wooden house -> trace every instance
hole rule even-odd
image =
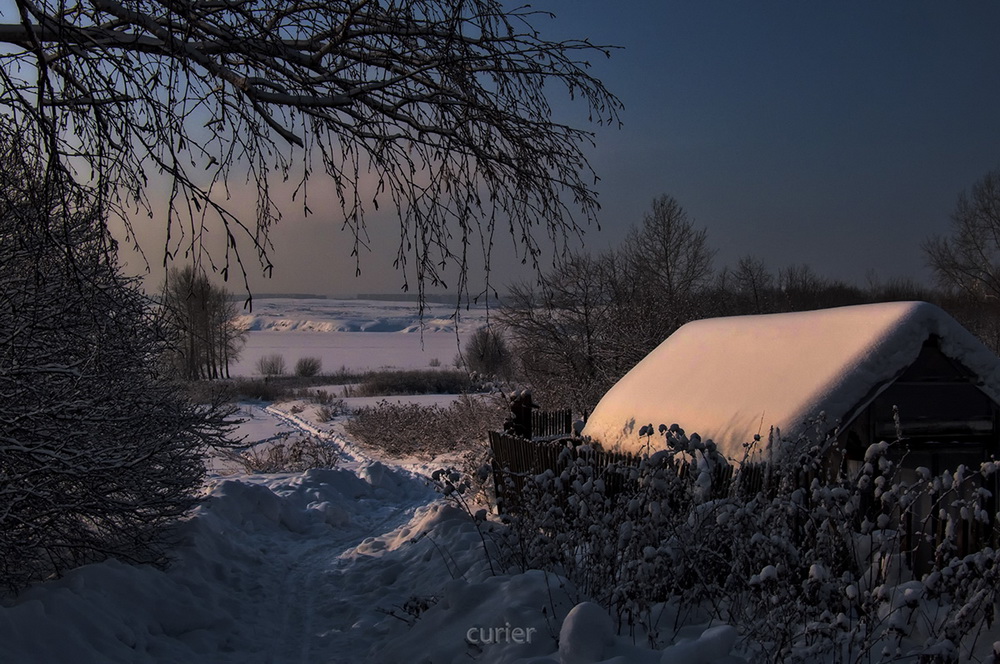
[[[612,451],[641,452],[648,442],[638,435],[644,425],[674,424],[715,442],[720,452],[737,464],[744,458],[747,443],[760,436],[750,460],[768,460],[781,451],[767,446],[772,429],[789,441],[815,430],[820,436],[836,428],[850,465],[860,463],[869,444],[897,438],[896,408],[907,468],[925,467],[935,473],[964,464],[977,468],[980,461],[999,455],[998,420],[1000,397],[1000,359],[944,311],[926,302],[902,302],[845,307],[815,311],[699,320],[681,327],[629,372],[601,399],[582,432]]]

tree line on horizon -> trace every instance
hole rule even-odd
[[[535,283],[515,283],[503,300],[495,334],[510,345],[507,371],[530,385],[546,408],[571,408],[584,417],[615,382],[684,323],[703,318],[801,311],[880,302],[919,300],[934,303],[952,315],[995,352],[1000,352],[1000,170],[989,173],[960,197],[951,219],[951,235],[930,237],[921,246],[938,282],[931,287],[907,278],[878,279],[872,272],[864,286],[822,276],[806,263],[794,264],[774,270],[760,257],[749,254],[718,270],[713,267],[714,250],[710,245],[706,228],[697,226],[676,199],[665,194],[655,199],[639,225],[635,226],[619,246],[598,254],[569,253]]]

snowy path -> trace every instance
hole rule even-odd
[[[271,664],[436,663],[575,664],[582,661],[669,664],[677,662],[740,662],[726,656],[735,642],[735,630],[709,631],[677,653],[639,648],[613,634],[610,616],[595,604],[577,604],[581,599],[558,578],[535,570],[509,576],[490,576],[480,537],[468,516],[440,499],[417,473],[367,456],[335,432],[273,407],[257,408],[251,427],[264,432],[292,430],[333,440],[342,449],[342,466],[296,473],[218,477],[211,482],[207,499],[180,528],[181,542],[172,552],[173,563],[165,570],[110,561],[80,568],[55,581],[37,584],[0,611],[0,662],[6,664],[97,663]]]
[[[0,608],[0,642],[4,643],[3,662],[113,662],[258,663],[267,664],[370,661],[367,653],[380,638],[408,627],[388,613],[414,595],[437,592],[449,573],[430,541],[410,542],[422,530],[459,523],[419,475],[379,462],[351,447],[347,440],[271,406],[263,411],[275,421],[269,426],[332,439],[342,450],[342,468],[273,475],[245,475],[216,478],[206,501],[183,527],[184,544],[175,553],[175,563],[165,571],[110,562],[81,568],[59,580],[27,590],[11,608]]]
[[[352,528],[349,534],[331,538],[316,537],[303,541],[293,537],[275,538],[267,552],[273,575],[266,579],[267,585],[258,592],[248,592],[241,600],[241,605],[255,607],[248,623],[262,626],[262,661],[269,663],[300,663],[349,661],[337,658],[336,653],[357,651],[357,644],[352,644],[351,627],[358,614],[357,606],[342,598],[348,596],[357,601],[359,588],[350,580],[353,564],[350,553],[365,540],[390,532],[402,525],[412,516],[413,509],[396,511],[370,527]],[[233,653],[232,661],[255,661],[260,655],[252,643],[249,651]],[[363,603],[377,604],[383,590],[374,586],[372,596]]]
[[[397,574],[397,564],[372,555],[387,548],[385,542],[409,522],[420,508],[425,508],[439,497],[426,486],[425,479],[367,456],[343,438],[296,415],[270,405],[264,410],[280,424],[306,435],[322,438],[338,446],[341,456],[340,468],[368,481],[371,486],[353,485],[355,502],[347,515],[329,507],[338,530],[304,534],[286,530],[267,538],[265,554],[272,574],[258,591],[253,583],[237,584],[255,589],[234,600],[248,611],[246,624],[261,625],[259,648],[249,639],[249,649],[232,653],[232,662],[300,663],[353,661],[360,646],[354,641],[363,635],[366,622],[357,623],[370,610],[389,610],[385,582]],[[285,489],[275,488],[279,496]]]

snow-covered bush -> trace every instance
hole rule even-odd
[[[165,342],[154,310],[136,282],[120,276],[101,212],[87,191],[70,183],[68,176],[55,171],[43,172],[24,157],[31,152],[14,137],[0,148],[0,410],[0,585],[13,589],[91,561],[112,557],[128,561],[157,561],[161,558],[167,525],[188,511],[202,482],[206,447],[224,444],[226,410],[189,403],[183,390],[163,377]]]
[[[906,656],[938,657],[927,661],[962,661],[990,656],[989,643],[982,635],[990,625],[1000,589],[1000,552],[988,547],[977,553],[958,555],[961,533],[977,528],[996,538],[996,515],[987,512],[996,466],[992,463],[933,476],[928,469],[906,469],[894,444],[872,445],[858,471],[848,472],[835,437],[818,436],[769,441],[773,448],[786,451],[766,466],[743,464],[732,471],[711,443],[676,427],[641,427],[654,452],[633,462],[597,463],[598,455],[586,446],[562,450],[559,467],[528,477],[500,473],[520,500],[499,517],[505,526],[478,521],[494,565],[501,571],[539,568],[560,574],[586,599],[598,601],[616,618],[618,631],[645,638],[657,648],[673,640],[682,626],[710,619],[735,626],[742,636],[744,653],[754,661],[883,661]],[[915,579],[909,568],[914,560],[930,571]],[[464,488],[468,480],[451,480],[453,487]]]

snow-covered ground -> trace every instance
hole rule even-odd
[[[557,578],[537,571],[511,576],[491,576],[478,534],[468,514],[451,506],[427,485],[427,464],[397,464],[363,455],[341,434],[337,423],[321,426],[286,407],[246,405],[242,432],[259,441],[286,430],[326,438],[341,448],[342,460],[338,468],[277,475],[214,474],[206,486],[207,499],[180,528],[180,543],[172,552],[173,563],[165,570],[110,561],[77,569],[63,578],[34,586],[0,611],[2,662],[182,662],[186,663],[451,662],[624,662],[726,662],[737,636],[725,625],[690,633],[688,642],[657,652],[633,645],[628,639],[614,635],[608,613],[593,604],[582,602]]]
[[[253,312],[239,317],[238,323],[248,331],[245,348],[231,368],[232,374],[246,376],[255,374],[257,361],[264,355],[280,353],[291,368],[300,357],[320,357],[325,371],[376,369],[386,367],[409,369],[427,368],[434,362],[448,368],[459,351],[459,344],[486,322],[489,313],[485,307],[461,309],[456,319],[454,306],[428,303],[421,320],[417,304],[366,300],[263,298],[254,300]]]
[[[203,502],[179,527],[168,567],[132,566],[113,560],[71,571],[62,578],[38,584],[0,606],[0,664],[115,663],[448,663],[570,664],[600,662],[608,664],[735,663],[756,644],[741,642],[735,628],[720,624],[682,625],[664,650],[645,648],[645,638],[616,635],[609,614],[561,578],[535,570],[513,575],[493,575],[473,519],[430,488],[428,479],[436,468],[456,462],[449,457],[434,460],[375,458],[369,448],[359,449],[345,433],[342,420],[319,424],[315,404],[291,402],[276,405],[244,403],[239,434],[264,446],[286,434],[321,438],[338,448],[341,462],[335,468],[265,475],[247,475],[230,461],[214,459]],[[322,354],[325,368],[425,367],[430,361],[413,353],[421,338],[407,321],[416,321],[415,306],[318,300],[257,301],[243,363],[248,375],[258,355],[283,351],[290,366],[301,356]],[[425,327],[422,343],[444,361],[457,350],[456,340],[485,322],[485,311],[463,317],[457,328],[446,321]],[[454,395],[397,397],[426,404],[447,404]],[[379,398],[344,399],[349,408],[378,402]],[[999,636],[993,629],[983,646]]]

